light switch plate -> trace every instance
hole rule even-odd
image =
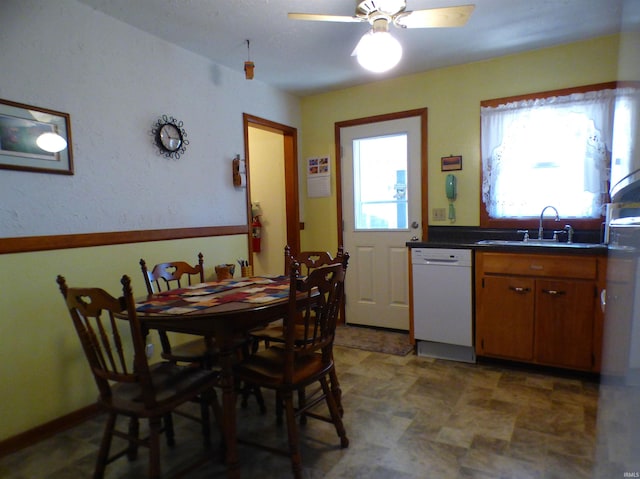
[[[444,208],[433,208],[432,211],[432,219],[435,221],[445,221],[446,219],[446,209]]]

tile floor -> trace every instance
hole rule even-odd
[[[598,384],[592,382],[485,365],[472,365],[409,355],[401,357],[336,346],[336,360],[343,389],[344,419],[350,442],[350,448],[341,450],[332,425],[312,420],[302,429],[304,474],[309,478],[417,479],[432,478],[541,478],[576,479],[593,477]],[[91,477],[103,420],[96,419],[0,460],[0,477],[8,479],[58,479]],[[268,414],[261,417],[254,401],[250,400],[248,408],[240,410],[239,429],[241,435],[249,435],[276,444],[286,445],[286,429],[275,427],[272,396],[267,396]],[[288,459],[241,445],[242,478],[291,478]],[[177,446],[171,451],[163,444],[163,471],[167,472],[201,452],[198,425],[176,419]],[[108,466],[106,478],[142,478],[146,471],[146,452],[143,448],[138,460],[130,463],[124,458]],[[225,468],[216,459],[188,476],[195,479],[225,477]]]

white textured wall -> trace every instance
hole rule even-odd
[[[298,100],[275,90],[257,80],[246,81],[242,72],[233,72],[112,19],[74,0],[0,0],[0,98],[68,112],[71,116],[76,176],[68,176],[0,170],[0,237],[5,237],[214,225],[246,224],[245,191],[232,188],[231,158],[244,151],[242,112],[296,127],[299,123]],[[0,271],[21,271],[0,280],[0,352],[12,361],[0,362],[0,376],[5,391],[0,396],[0,441],[39,426],[94,402],[97,392],[55,281],[56,274],[63,274],[71,285],[97,286],[117,295],[122,273],[132,277],[135,295],[145,290],[138,262],[143,257],[151,264],[172,259],[194,261],[198,252],[204,253],[207,278],[213,275],[213,264],[233,261],[247,252],[246,235],[228,236],[0,255]],[[148,134],[154,121],[165,112],[184,121],[191,143],[183,159],[176,161],[159,158]],[[186,187],[195,192],[182,193]]]
[[[0,98],[65,112],[71,115],[75,176],[0,170],[0,237],[6,237],[244,224],[246,220],[244,190],[234,189],[231,180],[231,158],[244,152],[242,122],[243,112],[296,127],[300,124],[298,100],[256,80],[246,81],[242,73],[230,70],[111,18],[73,0],[1,0],[0,13]],[[166,159],[157,153],[150,131],[153,124],[164,113],[183,121],[190,143],[184,156],[179,160]]]

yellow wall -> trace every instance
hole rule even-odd
[[[456,201],[457,226],[479,226],[479,149],[480,145],[479,116],[480,101],[494,98],[616,80],[617,74],[619,36],[615,35],[583,42],[431,71],[395,79],[304,98],[302,104],[303,158],[334,152],[334,122],[423,107],[428,107],[428,193],[429,209],[447,207],[444,186],[445,173],[440,171],[440,157],[451,155],[463,155],[463,171],[455,172],[458,179],[458,197]],[[337,245],[335,174],[332,179],[332,194],[331,198],[305,199],[306,230],[302,232],[302,245],[307,249],[326,247],[327,237]],[[429,225],[448,225],[448,222],[433,222],[429,213]]]
[[[0,395],[0,440],[6,439],[93,403],[97,395],[97,390],[55,280],[58,274],[65,276],[70,286],[79,285],[102,287],[114,295],[121,293],[120,277],[125,273],[131,276],[135,296],[147,294],[139,265],[141,256],[151,265],[164,261],[182,259],[195,264],[198,252],[203,252],[207,278],[214,277],[213,264],[232,262],[247,255],[247,243],[245,234],[236,236],[166,241],[29,253],[0,255],[0,292],[0,310],[3,318],[0,322],[0,349],[2,356],[0,363],[0,375],[3,391]],[[151,335],[155,346],[157,360],[159,348],[157,336]]]
[[[251,202],[259,201],[263,215],[260,219],[262,226],[262,235],[261,252],[253,254],[254,274],[272,274],[283,271],[283,248],[287,244],[286,231],[286,210],[284,164],[284,139],[282,133],[259,128],[249,127],[249,147],[251,190]]]

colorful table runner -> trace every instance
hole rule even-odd
[[[135,304],[137,311],[145,313],[183,314],[230,302],[267,303],[287,297],[289,293],[289,276],[278,276],[276,277],[254,277],[238,280],[232,279],[214,282],[203,283],[160,293],[156,295],[150,300]],[[231,292],[223,295],[219,293],[244,288],[236,292]]]

